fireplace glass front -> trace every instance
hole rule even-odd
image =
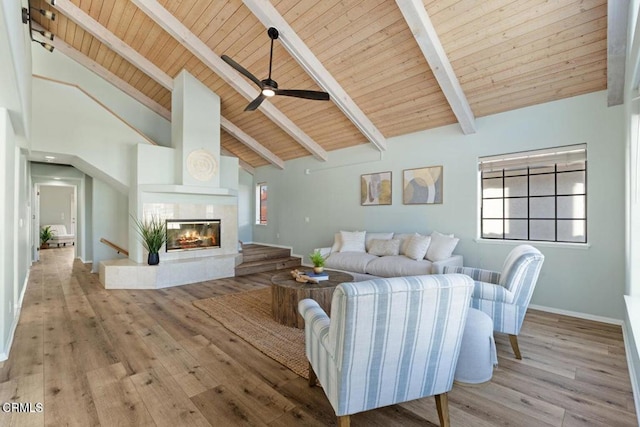
[[[178,220],[166,220],[167,237],[166,250],[168,252],[189,250],[219,248],[220,246],[220,227],[221,221],[216,219],[208,220]]]

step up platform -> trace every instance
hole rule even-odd
[[[262,272],[282,269],[293,268],[300,266],[302,262],[301,257],[291,256],[291,249],[255,244],[242,245],[242,253],[243,261],[235,269],[235,276],[240,276]]]

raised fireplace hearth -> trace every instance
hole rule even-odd
[[[221,226],[221,220],[215,219],[191,220],[171,219],[173,220],[166,220],[167,240],[166,247],[167,252],[220,248],[221,246],[221,238],[220,234]]]

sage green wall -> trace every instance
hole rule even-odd
[[[588,247],[573,247],[569,245],[537,244],[547,258],[531,303],[561,310],[617,319],[623,319],[624,265],[624,113],[622,107],[607,107],[606,92],[599,92],[476,119],[477,133],[463,136],[458,124],[388,139],[388,150],[380,154],[369,144],[331,152],[326,163],[308,157],[287,162],[284,172],[269,166],[257,168],[253,182],[268,182],[268,225],[253,227],[253,241],[294,247],[294,253],[306,255],[315,247],[331,245],[335,231],[344,230],[443,232],[453,233],[461,239],[456,252],[464,256],[466,265],[500,270],[505,257],[516,244],[503,242],[497,244],[477,241],[479,209],[477,159],[482,156],[582,143],[588,143]],[[433,165],[444,165],[444,203],[440,205],[418,205],[406,206],[402,204],[402,170]],[[360,206],[360,174],[391,170],[393,195],[392,206]]]
[[[71,201],[74,194],[74,188],[67,186],[59,186],[40,185],[40,226],[48,224],[60,224],[64,225],[68,233],[73,233],[71,219],[75,217],[76,213],[72,211]]]
[[[123,195],[111,186],[98,179],[93,178],[92,197],[92,258],[92,272],[97,273],[99,270],[99,263],[101,261],[125,257],[99,241],[102,237],[110,241],[121,247],[125,248],[129,248],[129,200],[128,195]]]
[[[238,239],[243,242],[249,242],[253,241],[253,224],[255,216],[254,213],[254,206],[255,202],[253,178],[252,175],[243,170],[239,170],[238,206]]]
[[[29,216],[28,165],[20,147],[20,137],[15,133],[8,111],[0,106],[0,237],[0,305],[0,361],[6,359],[10,348],[14,328],[17,324],[21,296],[25,287],[28,270],[30,265],[29,242],[30,237],[29,226]]]
[[[49,52],[36,45],[32,52],[33,68],[33,74],[39,75],[78,86],[95,97],[111,111],[128,122],[132,126],[160,145],[171,146],[171,126],[170,122],[136,100],[86,68],[69,58],[59,51]],[[37,88],[34,92],[36,97],[40,98]]]
[[[14,296],[14,306],[17,311],[21,302],[19,300],[26,286],[28,272],[32,262],[31,251],[31,231],[30,220],[32,211],[31,208],[31,191],[30,164],[27,160],[25,155],[18,149],[16,153],[18,163],[16,166],[16,196],[14,209],[17,221],[16,237],[14,243],[14,249],[17,256],[17,267],[15,273],[17,277],[16,284],[16,292]]]
[[[28,183],[21,181],[28,178],[28,166],[22,150],[27,148],[31,113],[31,73],[30,42],[25,28],[19,17],[22,3],[12,0],[0,0],[0,236],[2,236],[0,246],[0,360],[5,360],[10,348],[13,332],[17,324],[20,298],[23,292],[30,262],[28,251],[30,237],[29,228],[29,214]]]
[[[14,175],[15,169],[14,153],[16,148],[15,135],[7,110],[0,108],[0,163],[3,167],[0,176],[0,236],[12,236],[0,239],[0,314],[0,349],[5,355],[2,359],[6,359],[10,343],[10,334],[12,326],[15,321],[15,314],[13,309],[14,291],[14,270],[15,254],[13,248],[13,229],[15,225],[15,220],[13,206],[15,187]]]

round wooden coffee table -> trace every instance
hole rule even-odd
[[[328,280],[321,281],[317,284],[313,283],[300,283],[295,281],[292,277],[290,271],[287,271],[274,275],[271,280],[272,284],[272,314],[274,319],[278,322],[284,325],[299,328],[304,328],[304,321],[298,312],[298,302],[303,299],[308,298],[315,299],[328,315],[330,315],[331,303],[333,292],[340,283],[353,281],[353,276],[346,273],[326,270],[329,276]]]

